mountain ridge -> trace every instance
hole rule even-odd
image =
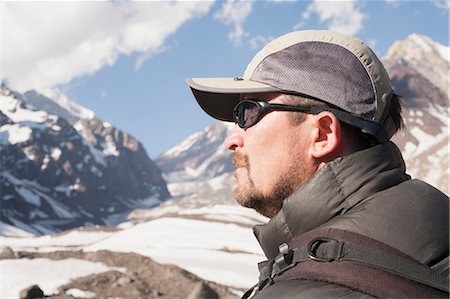
[[[113,225],[125,219],[126,215],[134,209],[140,207],[151,207],[170,197],[166,184],[157,166],[148,156],[141,143],[130,135],[101,120],[88,110],[79,109],[73,114],[73,106],[68,110],[41,94],[34,92],[22,95],[2,86],[2,104],[0,118],[0,149],[2,170],[0,174],[1,204],[1,222],[18,227],[36,234],[55,232],[78,226],[93,225]],[[41,109],[49,109],[53,114]]]

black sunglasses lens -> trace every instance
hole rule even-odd
[[[247,128],[255,124],[258,120],[259,115],[261,111],[261,106],[257,104],[259,103],[248,101],[242,101],[236,106],[235,111],[235,117],[236,121],[241,128]]]

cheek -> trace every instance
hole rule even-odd
[[[259,154],[253,155],[249,155],[250,169],[249,175],[256,186],[264,193],[270,193],[273,187],[280,179],[284,177],[289,170],[292,164],[296,162],[292,154],[291,143],[293,143],[279,135],[271,139],[260,145],[260,149]]]
[[[248,155],[250,168],[249,175],[256,187],[262,190],[270,190],[281,178],[285,177],[287,172],[300,163],[303,164],[307,156],[308,146],[308,141],[303,126],[293,125],[285,114],[281,113],[270,113],[263,118],[258,125],[251,128],[246,132],[244,147],[246,154]]]

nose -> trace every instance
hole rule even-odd
[[[224,141],[224,146],[228,149],[232,151],[233,151],[238,147],[243,147],[244,143],[243,142],[243,137],[242,135],[243,129],[242,129],[236,125],[233,129],[227,136]]]

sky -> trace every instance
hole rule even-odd
[[[369,45],[379,57],[383,57],[392,43],[414,33],[425,35],[442,44],[449,46],[449,1],[401,1],[397,0],[347,1],[288,1],[284,0],[250,1],[215,1],[108,1],[38,2],[0,1],[1,79],[13,89],[22,92],[32,89],[56,88],[77,103],[94,111],[98,117],[131,134],[142,142],[152,159],[181,142],[190,135],[203,129],[214,121],[200,109],[185,81],[185,77],[241,77],[249,61],[267,42],[290,31],[312,29],[329,29],[357,36]]]

